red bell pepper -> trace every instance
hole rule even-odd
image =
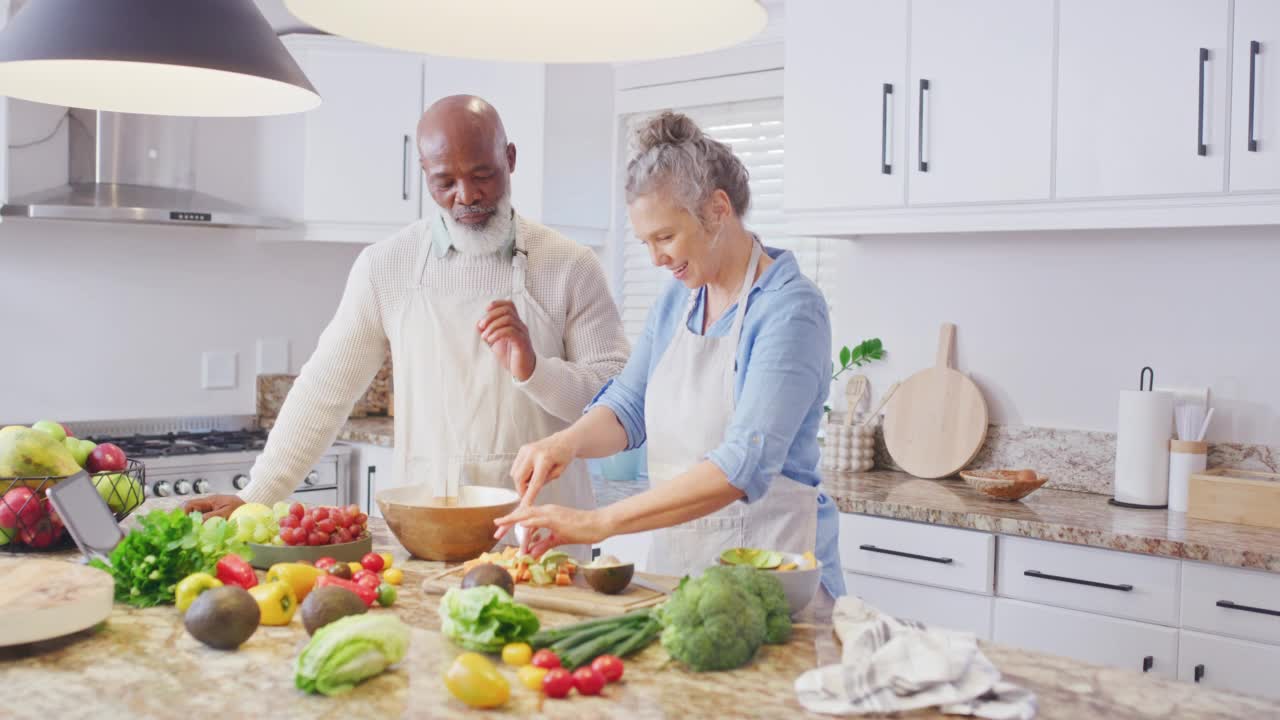
[[[216,577],[225,585],[233,585],[248,589],[258,585],[257,575],[251,565],[238,555],[232,553],[224,556],[216,562]]]
[[[358,583],[331,575],[321,575],[316,582],[316,587],[330,586],[339,587],[350,591],[354,593],[368,606],[372,606],[377,599],[377,590]]]

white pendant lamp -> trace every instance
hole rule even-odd
[[[139,114],[190,116],[262,116],[306,111],[320,105],[321,99],[252,0],[31,0],[0,30],[0,95],[56,105]]]
[[[556,63],[637,61],[693,54],[727,47],[749,39],[765,27],[768,13],[754,0],[284,0],[293,15],[323,31],[373,45],[428,54],[481,59]]]

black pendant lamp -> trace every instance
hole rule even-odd
[[[320,105],[320,97],[252,0],[29,0],[0,33],[0,95],[56,105],[129,113],[186,116],[264,116],[306,111]]]

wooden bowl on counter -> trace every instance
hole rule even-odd
[[[456,562],[473,559],[496,546],[494,520],[511,512],[519,503],[519,496],[512,490],[495,487],[463,485],[456,498],[433,497],[427,486],[410,486],[387,489],[376,494],[375,499],[388,526],[399,542],[416,557],[429,560]]]
[[[959,475],[968,485],[986,496],[1002,500],[1014,501],[1022,499],[1042,486],[1049,478],[1044,475],[1036,475],[1032,478],[1027,476],[1025,470],[1002,470],[985,470],[963,471]]]

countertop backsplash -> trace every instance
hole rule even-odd
[[[356,403],[352,410],[350,417],[387,416],[390,410],[393,387],[392,363],[390,349],[388,344],[384,362],[365,393]],[[276,418],[297,376],[289,374],[267,374],[258,376],[256,384],[257,392],[256,408],[259,418]]]

